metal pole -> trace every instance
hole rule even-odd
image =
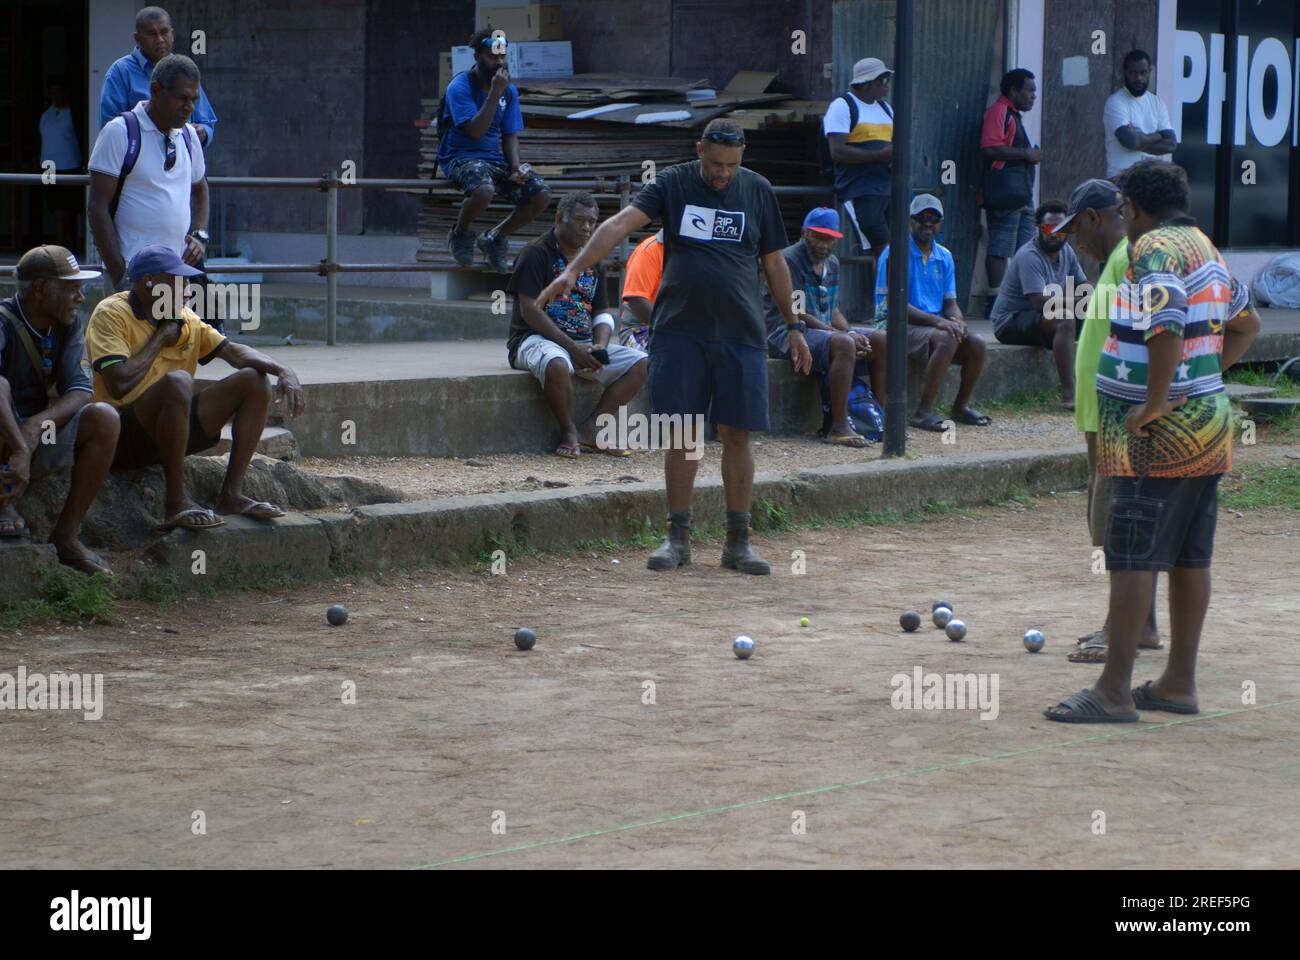
[[[911,198],[911,128],[913,73],[913,0],[896,0],[896,31],[893,70],[892,104],[894,109],[892,174],[890,212],[890,242],[888,262],[888,309],[886,363],[887,374],[884,455],[891,457],[904,456],[906,446],[908,361],[907,356],[908,269],[910,258],[909,210]]]
[[[326,220],[327,246],[325,263],[327,286],[327,344],[331,346],[337,345],[337,232],[338,206],[338,179],[336,171],[330,169],[325,178],[326,202]]]

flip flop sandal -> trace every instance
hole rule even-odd
[[[992,423],[992,417],[975,410],[969,408],[960,412],[952,411],[952,418],[956,423],[975,426],[986,426]]]
[[[1107,657],[1107,642],[1090,641],[1080,645],[1077,649],[1067,654],[1067,660],[1073,663],[1098,664],[1105,664]]]
[[[1131,692],[1138,710],[1161,711],[1185,715],[1199,714],[1199,707],[1165,700],[1152,696],[1150,692],[1152,681],[1147,681]]]
[[[85,574],[91,575],[99,573],[111,578],[115,576],[103,558],[91,552],[88,556],[68,557],[58,557],[59,563]]]
[[[851,434],[837,437],[827,436],[822,438],[822,442],[830,445],[843,446],[855,449],[863,449],[869,447],[869,441],[864,437],[858,434]]]
[[[1106,630],[1103,628],[1086,635],[1081,636],[1075,640],[1075,645],[1081,647],[1096,640],[1099,637],[1106,636]]]
[[[268,520],[280,518],[285,516],[285,512],[277,506],[268,502],[255,501],[249,504],[233,515],[242,516],[257,520]],[[228,516],[233,514],[225,514]]]
[[[581,450],[599,453],[619,458],[628,458],[632,456],[632,451],[629,449],[613,447],[611,448],[601,448],[594,444],[582,443],[580,445]]]
[[[926,417],[915,416],[910,421],[910,425],[916,428],[932,432],[946,432],[943,418],[936,413],[932,413]]]
[[[204,529],[225,525],[225,520],[213,512],[202,507],[194,507],[177,513],[155,528],[159,532],[169,532],[177,527],[191,530]],[[207,522],[191,522],[196,520],[202,520]]]
[[[555,456],[567,459],[579,459],[581,452],[581,444],[562,444],[553,452]]]
[[[1044,716],[1049,720],[1068,723],[1124,723],[1137,722],[1140,718],[1136,709],[1129,714],[1111,714],[1106,711],[1105,706],[1093,689],[1085,689],[1060,702],[1054,707],[1044,711]],[[1062,710],[1069,711],[1068,713],[1056,712]]]

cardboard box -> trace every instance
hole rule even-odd
[[[506,66],[513,79],[547,79],[573,76],[572,45],[568,40],[567,41],[508,43]],[[466,45],[451,48],[452,76],[474,67],[474,51]]]
[[[438,58],[439,62],[438,73],[438,97],[442,97],[445,93],[452,78],[455,74],[452,55],[451,51],[446,51],[439,54]]]
[[[535,79],[569,77],[573,76],[572,42],[568,41],[554,41],[550,42],[525,42],[509,45],[510,54],[508,66],[512,76],[522,79]]]
[[[523,41],[551,41],[564,39],[563,24],[563,4],[555,2],[545,3],[538,2],[520,5],[502,6],[485,6],[480,4],[477,11],[476,29],[501,29],[511,43]]]

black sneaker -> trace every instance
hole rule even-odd
[[[483,253],[491,269],[500,273],[507,273],[511,272],[508,256],[509,250],[507,237],[502,235],[493,235],[483,234],[478,240],[476,245]]]
[[[460,266],[468,268],[474,266],[474,259],[475,233],[471,231],[459,231],[454,227],[449,231],[447,243],[449,251]]]

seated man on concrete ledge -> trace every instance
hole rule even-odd
[[[302,389],[294,372],[255,350],[226,339],[184,305],[183,280],[199,274],[168,247],[153,244],[140,250],[126,267],[131,289],[106,298],[94,310],[87,329],[87,349],[95,374],[94,399],[107,401],[120,410],[121,426],[112,468],[129,471],[161,463],[166,484],[165,519],[158,530],[210,528],[225,523],[220,515],[240,515],[264,521],[285,515],[279,507],[242,496],[239,488],[267,421],[271,395],[268,377],[278,377],[277,393],[285,397],[290,416],[296,418],[304,409]],[[227,471],[213,512],[193,502],[184,487],[183,463],[185,456],[216,446],[226,423],[234,422]],[[198,393],[192,379],[198,365],[219,357],[239,371]]]
[[[1044,348],[1052,351],[1060,384],[1062,406],[1070,411],[1074,408],[1075,316],[1081,316],[1080,302],[1085,293],[1086,276],[1064,233],[1053,233],[1054,228],[1065,220],[1066,206],[1059,201],[1047,200],[1035,212],[1036,235],[1013,255],[990,312],[996,338],[1000,343]],[[1069,290],[1067,278],[1073,279],[1074,288]]]
[[[855,375],[869,380],[874,339],[880,348],[880,360],[883,367],[885,335],[882,331],[861,332],[852,329],[838,307],[839,262],[833,251],[836,240],[842,238],[838,213],[832,208],[814,208],[805,217],[800,240],[782,251],[791,275],[796,314],[805,325],[804,337],[812,356],[811,376],[824,379],[829,391],[830,420],[824,440],[828,443],[858,448],[868,447],[868,439],[858,432],[849,412],[849,401]],[[784,319],[764,281],[763,286],[769,357],[790,360],[789,336]]]
[[[110,405],[91,402],[92,384],[83,331],[75,311],[84,300],[81,281],[100,277],[99,271],[82,271],[68,249],[48,244],[25,253],[17,265],[18,294],[0,302],[0,538],[18,537],[26,531],[26,523],[14,508],[30,481],[71,466],[71,482],[67,498],[50,538],[60,562],[82,572],[112,574],[107,564],[79,541],[80,526],[107,474],[118,435],[118,415]]]
[[[603,413],[617,417],[619,408],[630,404],[648,379],[647,352],[611,341],[615,319],[609,312],[602,265],[585,270],[575,289],[552,300],[543,311],[536,306],[535,299],[582,249],[596,229],[599,217],[597,202],[590,193],[579,191],[564,196],[557,206],[554,227],[520,252],[507,288],[515,297],[508,344],[508,361],[513,368],[530,371],[542,385],[545,401],[561,426],[562,436],[555,455],[576,459],[583,449],[618,456],[630,456],[630,451],[620,448],[597,448],[598,419]],[[577,426],[573,420],[573,377],[576,367],[577,375],[607,387],[589,417]]]
[[[926,431],[945,432],[944,419],[933,410],[951,363],[962,366],[960,383],[951,412],[954,422],[982,427],[991,423],[991,418],[968,405],[987,358],[984,340],[967,328],[956,300],[956,278],[953,254],[936,239],[944,217],[941,201],[931,194],[920,194],[910,204],[910,222],[908,283],[907,358],[926,364],[920,402],[909,424]],[[886,329],[888,308],[888,259],[892,250],[888,246],[881,256],[877,270],[876,303],[877,328]]]

